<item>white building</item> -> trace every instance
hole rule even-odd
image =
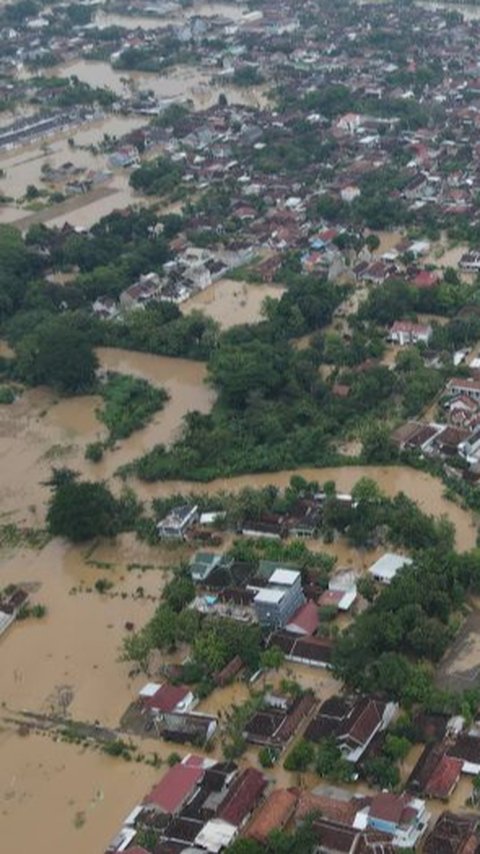
[[[393,553],[386,553],[373,564],[368,570],[375,580],[381,583],[388,585],[402,568],[413,563],[412,559],[405,556]]]

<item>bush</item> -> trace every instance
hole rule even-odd
[[[12,389],[6,386],[0,386],[0,404],[7,405],[12,404],[15,400],[15,394]]]
[[[100,441],[87,444],[85,452],[85,459],[96,463],[101,461],[103,457],[104,449],[104,444]]]

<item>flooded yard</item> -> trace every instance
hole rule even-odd
[[[182,306],[182,311],[187,314],[194,310],[200,310],[218,322],[222,328],[226,329],[238,324],[261,322],[263,316],[262,307],[266,298],[280,299],[285,289],[281,286],[254,284],[245,283],[226,278],[218,281],[211,286],[185,302]]]

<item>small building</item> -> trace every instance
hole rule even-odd
[[[463,254],[459,262],[459,268],[465,272],[476,273],[480,272],[480,251],[475,250]]]
[[[185,539],[187,531],[198,520],[198,505],[181,505],[173,508],[165,518],[158,522],[157,527],[158,536],[162,539]]]
[[[328,637],[306,636],[299,636],[286,631],[273,632],[268,641],[268,648],[275,646],[281,649],[287,661],[315,667],[327,668],[331,667],[333,644],[333,640]]]
[[[469,378],[451,378],[447,384],[447,393],[453,396],[462,396],[464,395],[472,399],[477,402],[480,402],[480,381]]]
[[[360,826],[359,822],[363,817],[366,822],[366,826],[389,835],[396,847],[403,848],[415,849],[419,841],[427,829],[430,816],[426,810],[425,802],[405,794],[397,795],[390,792],[382,792],[374,796],[369,806],[364,809],[356,818],[356,827]]]
[[[462,772],[466,774],[476,775],[480,774],[480,734],[474,734],[467,733],[460,734],[455,743],[448,751],[448,755],[462,760]]]
[[[247,768],[240,773],[233,782],[217,813],[217,817],[237,828],[241,828],[257,806],[267,785],[267,780],[259,770],[252,768]]]
[[[414,323],[409,321],[396,321],[389,330],[389,340],[402,346],[420,343],[428,344],[433,331],[431,325]]]
[[[319,625],[319,617],[317,605],[313,601],[309,601],[299,607],[295,613],[291,617],[285,626],[285,630],[293,634],[306,636],[315,634]]]
[[[168,770],[145,798],[143,804],[161,813],[176,814],[191,797],[202,778],[207,768],[215,764],[215,762],[189,753],[182,761]]]
[[[180,713],[188,712],[194,706],[194,695],[188,686],[178,685],[152,683],[148,683],[139,691],[139,696],[145,708],[155,717],[160,717],[167,713],[175,712]]]
[[[306,601],[302,589],[300,572],[293,570],[280,568],[275,570],[269,578],[267,587],[257,589],[253,602],[257,617],[261,625],[268,626],[272,628],[282,628],[299,607]]]
[[[345,759],[354,764],[358,762],[376,734],[384,730],[393,718],[398,708],[397,704],[380,700],[375,697],[364,696],[347,698],[339,697],[333,697],[324,702],[319,712],[306,729],[305,738],[317,743],[326,737],[334,737]]]
[[[296,791],[291,789],[275,789],[266,799],[263,804],[256,813],[244,835],[249,838],[253,839],[262,844],[267,842],[269,835],[272,831],[282,829],[290,820],[294,812],[298,799],[298,795]]]
[[[480,844],[480,820],[478,815],[463,815],[450,812],[444,812],[439,817],[433,829],[426,838],[423,847],[424,854],[439,854],[439,852],[448,852],[448,854],[467,854],[478,851]]]
[[[193,556],[190,563],[190,573],[193,581],[197,583],[202,583],[206,582],[213,571],[221,567],[228,569],[233,565],[233,559],[228,558],[224,555],[211,552],[201,551]]]
[[[412,559],[402,555],[391,553],[386,553],[373,564],[368,571],[373,577],[377,581],[383,584],[389,585],[400,569],[413,563]]]

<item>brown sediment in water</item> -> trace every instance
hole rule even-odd
[[[11,854],[25,854],[29,851],[82,854],[104,851],[123,820],[135,804],[139,803],[163,772],[141,763],[127,762],[69,744],[54,742],[48,737],[33,735],[23,738],[13,733],[2,732],[0,736],[0,782],[2,850]]]
[[[225,278],[218,281],[203,291],[197,294],[181,305],[182,312],[187,314],[194,310],[200,310],[219,323],[222,328],[226,329],[238,324],[251,323],[256,323],[262,320],[262,307],[266,298],[280,299],[285,289],[281,286],[254,284],[247,283]]]

